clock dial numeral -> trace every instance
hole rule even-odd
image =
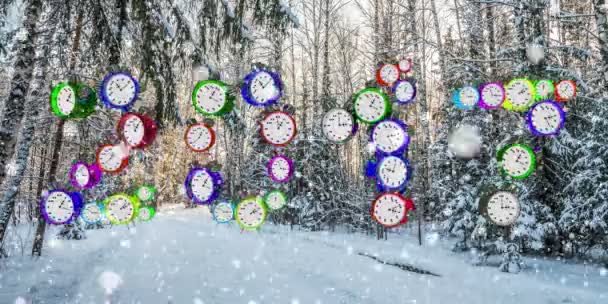
[[[375,126],[372,132],[372,138],[373,142],[378,150],[387,153],[393,153],[405,148],[409,141],[409,137],[405,128],[399,123],[395,121],[391,120],[387,120],[379,123]]]
[[[262,122],[261,129],[262,135],[270,144],[280,146],[288,144],[294,138],[296,133],[296,129],[295,120],[288,114],[284,112],[273,112],[266,116]]]
[[[74,203],[71,196],[65,192],[61,191],[55,191],[50,193],[44,202],[44,207],[47,214],[50,220],[54,222],[59,224],[68,222],[71,219],[75,212]]]
[[[326,113],[323,119],[322,125],[322,129],[325,137],[329,140],[335,142],[342,142],[348,139],[352,135],[354,126],[354,121],[352,116],[346,110],[340,109],[333,109]]]
[[[496,193],[491,196],[488,202],[487,209],[487,214],[491,221],[500,226],[507,226],[512,225],[516,221],[519,216],[520,212],[520,206],[519,201],[515,195],[509,192],[501,191]]]
[[[122,223],[129,222],[133,217],[135,213],[135,209],[133,204],[127,197],[120,195],[116,195],[118,196],[113,196],[109,198],[107,205],[108,214],[111,219],[116,222]]]

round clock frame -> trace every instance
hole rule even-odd
[[[395,97],[395,100],[400,104],[408,104],[412,102],[416,97],[417,91],[417,89],[413,81],[412,81],[408,79],[403,79],[395,82],[392,88],[392,92]],[[413,92],[411,97],[408,99],[402,100],[397,97],[397,89],[404,84],[409,84],[412,88]]]
[[[254,71],[249,74],[244,78],[244,82],[241,88],[241,96],[243,97],[244,101],[253,106],[258,107],[267,107],[271,106],[275,104],[279,101],[283,94],[283,84],[279,74],[268,70],[263,69],[259,69]],[[250,86],[255,78],[258,74],[263,72],[268,73],[271,77],[273,81],[273,85],[277,88],[278,92],[277,96],[274,97],[263,103],[257,102],[253,95],[252,95]]]
[[[196,168],[192,168],[188,174],[184,184],[186,191],[186,193],[190,200],[195,203],[201,205],[208,205],[212,203],[216,199],[217,199],[221,191],[223,184],[223,180],[220,173],[211,170],[207,168],[194,167]],[[195,176],[199,172],[203,172],[207,174],[211,179],[213,186],[212,192],[206,200],[202,200],[198,198],[194,194],[192,187],[192,182]]]
[[[380,155],[399,155],[403,154],[408,147],[411,139],[407,131],[407,125],[402,121],[394,118],[390,118],[379,122],[373,127],[370,133],[370,142],[375,144],[376,152]],[[374,143],[379,139],[375,138],[376,130],[381,126],[385,124],[395,124],[403,132],[404,138],[400,139],[401,143],[398,148],[393,151],[385,151],[378,145]]]
[[[536,93],[536,100],[546,100],[552,97],[555,93],[555,86],[553,82],[553,81],[545,79],[541,80],[539,80],[534,84]],[[543,96],[539,90],[539,86],[543,84],[547,84],[550,88],[548,94]]]
[[[239,202],[236,207],[234,213],[236,221],[243,230],[256,230],[260,228],[265,222],[267,218],[268,214],[267,207],[262,198],[258,197],[246,197]],[[240,205],[253,200],[263,211],[263,219],[259,224],[255,225],[247,225],[242,222],[238,211],[239,209]]]
[[[551,100],[546,100],[541,102],[537,103],[531,107],[527,114],[526,120],[527,120],[528,127],[534,136],[551,136],[558,135],[563,128],[564,128],[566,115],[561,105]],[[557,110],[559,117],[559,125],[555,131],[547,133],[543,133],[534,126],[534,119],[533,114],[535,109],[540,106],[544,105],[549,104]]]
[[[188,126],[184,134],[184,141],[189,149],[195,152],[205,152],[212,148],[215,144],[216,140],[216,136],[215,132],[212,127],[208,126],[204,122],[200,122],[200,123],[193,124]],[[203,127],[207,129],[209,133],[210,141],[208,146],[202,149],[197,149],[190,144],[188,140],[188,135],[190,131],[190,130],[195,127]]]
[[[192,103],[194,107],[197,111],[203,115],[213,117],[218,117],[227,114],[233,110],[235,103],[235,97],[230,94],[230,90],[228,85],[221,81],[217,80],[205,80],[197,83],[192,93]],[[221,88],[224,94],[224,104],[218,111],[214,112],[207,112],[199,105],[197,96],[200,89],[207,85],[211,85],[215,85]]]
[[[503,85],[499,82],[490,82],[482,85],[479,89],[479,101],[478,103],[479,107],[490,110],[493,109],[498,109],[502,107],[504,103],[506,97],[506,93]],[[483,95],[484,90],[489,87],[498,87],[500,90],[502,95],[502,99],[499,105],[492,105],[489,101],[484,98],[484,93]]]
[[[505,100],[502,107],[508,110],[520,112],[524,112],[528,110],[534,103],[536,96],[536,92],[535,87],[529,79],[523,78],[518,78],[510,81],[505,87]],[[509,98],[509,87],[515,84],[517,82],[524,82],[528,87],[530,91],[530,100],[527,104],[522,106],[518,106],[514,105],[512,101]]]
[[[105,213],[105,217],[113,224],[127,224],[131,222],[138,217],[138,211],[140,206],[140,202],[136,197],[130,196],[124,193],[120,193],[109,196],[103,202],[103,209]],[[133,207],[133,213],[131,217],[127,220],[121,221],[113,217],[110,213],[109,204],[112,199],[119,198],[117,197],[122,197],[131,203]]]
[[[156,211],[155,213],[155,209],[151,206],[142,206],[138,209],[137,216],[138,221],[144,222],[148,222],[150,221],[154,218]],[[148,219],[145,219],[141,218],[141,211],[144,209],[148,210],[149,214],[150,215]]]
[[[487,220],[495,225],[499,226],[504,227],[512,226],[517,220],[521,213],[521,203],[518,198],[516,194],[510,190],[499,190],[501,189],[489,192],[482,196],[479,201],[479,207],[480,212]],[[503,223],[493,220],[488,210],[489,203],[494,196],[501,194],[510,196],[516,199],[517,208],[515,217],[510,221]]]
[[[363,123],[368,124],[374,124],[384,119],[391,114],[392,109],[391,108],[391,104],[388,97],[384,92],[377,88],[367,88],[360,91],[353,96],[353,104],[354,114],[357,120]],[[373,120],[367,120],[361,117],[361,116],[357,111],[357,105],[360,97],[367,93],[377,94],[381,97],[384,105],[384,111],[380,116]]]
[[[213,220],[217,223],[220,224],[225,224],[229,223],[233,220],[234,220],[235,215],[234,214],[235,210],[234,205],[227,201],[222,201],[212,206],[212,212],[211,212]],[[219,205],[228,206],[229,206],[232,211],[232,216],[230,219],[226,220],[219,220],[215,212]]]
[[[293,160],[283,155],[276,155],[269,160],[267,164],[267,172],[268,174],[274,182],[280,183],[284,183],[289,181],[295,171],[295,168]],[[288,172],[286,177],[282,179],[278,178],[273,172],[272,167],[275,162],[282,159],[287,162],[288,168]]]
[[[49,191],[44,195],[39,204],[40,212],[48,224],[59,225],[68,224],[77,219],[80,213],[81,209],[83,205],[83,198],[81,194],[77,192],[69,192],[65,190],[61,189],[55,189]],[[72,201],[72,214],[69,218],[64,221],[56,221],[52,218],[47,210],[46,202],[50,197],[53,193],[60,193],[58,192],[66,194]]]
[[[399,80],[399,73],[401,72],[398,65],[394,64],[382,64],[376,71],[376,80],[379,85],[387,87],[392,86],[395,82]],[[397,75],[396,79],[393,81],[391,81],[383,79],[382,74],[382,70],[386,68],[392,68],[396,71]]]
[[[333,143],[340,144],[344,143],[350,140],[356,133],[358,129],[358,125],[355,118],[352,115],[352,114],[345,110],[340,108],[334,108],[325,113],[322,120],[322,130],[324,137],[328,140]],[[332,140],[328,134],[331,131],[326,130],[325,126],[326,124],[325,123],[331,113],[336,113],[334,112],[346,113],[348,118],[350,118],[352,125],[352,127],[348,136],[342,140],[336,141],[337,140]]]
[[[107,107],[120,110],[126,112],[132,107],[137,100],[141,91],[140,90],[140,86],[138,81],[128,72],[121,71],[119,72],[112,72],[105,76],[101,83],[99,90],[99,95],[104,105]],[[133,82],[135,91],[134,95],[128,103],[124,105],[117,105],[113,103],[107,93],[106,86],[110,80],[114,77],[120,75],[124,76],[128,78]]]
[[[134,149],[142,149],[147,147],[151,145],[156,137],[157,131],[157,125],[155,121],[147,115],[129,112],[124,114],[123,114],[119,121],[117,128],[117,132],[120,138],[129,148]],[[137,117],[142,122],[144,130],[143,136],[141,140],[138,144],[133,145],[128,142],[124,135],[124,132],[127,121],[132,117]]]
[[[145,185],[137,188],[134,193],[134,196],[137,197],[140,201],[145,202],[153,200],[156,193],[156,188],[153,186],[149,185]],[[150,194],[146,197],[142,197],[142,191],[144,191],[147,189],[149,193]]]
[[[100,157],[101,152],[105,149],[109,147],[112,148],[117,148],[115,145],[107,144],[99,147],[96,152],[96,164],[99,169],[104,173],[117,174],[124,170],[128,165],[129,156],[123,158],[120,165],[117,169],[112,171],[106,170],[105,170],[101,164]]]
[[[76,161],[72,166],[69,172],[69,176],[71,185],[76,189],[91,189],[101,181],[102,177],[102,173],[99,167],[95,164],[88,164],[81,161]],[[85,167],[89,175],[87,183],[83,185],[80,184],[76,176],[77,171],[81,165]]]
[[[277,189],[278,190],[274,190],[270,191],[264,195],[263,200],[270,211],[277,211],[282,209],[286,207],[287,203],[287,197],[285,193]],[[278,208],[273,208],[271,204],[268,203],[270,196],[274,194],[274,195],[278,195],[282,197],[285,203],[280,207]]]
[[[497,161],[502,175],[511,177],[512,179],[516,179],[520,180],[529,177],[534,171],[536,167],[536,156],[533,150],[529,146],[522,144],[512,144],[504,147],[498,151],[497,156]],[[516,147],[522,149],[529,155],[530,159],[530,164],[529,168],[525,172],[520,175],[510,175],[504,167],[503,165],[504,157],[505,153],[509,150]]]
[[[558,102],[566,102],[576,98],[577,92],[577,86],[575,81],[569,80],[563,80],[558,82],[555,86],[555,97]],[[562,96],[559,92],[559,86],[565,83],[569,84],[574,87],[572,88],[574,89],[573,96],[571,97]]]
[[[103,209],[103,204],[99,204],[95,202],[91,202],[84,205],[80,213],[80,218],[86,223],[92,225],[92,224],[96,224],[101,222],[105,213]],[[99,219],[95,221],[91,221],[85,216],[85,212],[84,212],[88,206],[94,206],[98,208],[99,209],[100,215]]]
[[[297,127],[295,119],[288,113],[284,111],[272,111],[274,112],[267,113],[264,117],[260,123],[260,127],[259,131],[262,138],[265,142],[273,146],[278,147],[284,147],[290,144],[297,135]],[[264,132],[264,122],[269,119],[273,115],[280,115],[288,117],[288,118],[291,123],[293,127],[293,131],[290,137],[286,141],[279,143],[274,143],[268,138]]]
[[[400,193],[386,192],[388,193],[382,193],[377,196],[372,203],[370,207],[370,212],[372,219],[381,225],[387,228],[394,228],[406,224],[408,220],[408,216],[410,211],[415,210],[415,206],[412,200],[408,198],[403,197]],[[402,217],[399,222],[393,225],[388,225],[383,223],[377,218],[375,214],[375,210],[379,201],[386,196],[394,196],[403,204],[404,208],[404,212]]]

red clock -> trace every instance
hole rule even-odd
[[[129,154],[128,147],[119,145],[114,145],[108,144],[102,146],[97,149],[96,156],[96,161],[97,165],[103,172],[108,173],[115,174],[120,172],[127,167],[128,163]]]
[[[384,64],[376,71],[376,79],[378,83],[382,86],[391,86],[399,79],[399,75],[400,71],[398,66],[394,64]]]
[[[156,136],[157,126],[156,122],[151,118],[143,114],[131,113],[126,113],[121,118],[117,127],[117,131],[122,141],[128,146],[133,149],[141,149],[151,145]]]
[[[214,130],[209,126],[203,123],[199,123],[188,126],[188,127],[184,135],[184,140],[187,146],[192,150],[196,152],[203,152],[207,151],[215,145],[216,136]]]
[[[411,71],[412,69],[412,59],[410,58],[403,58],[405,59],[401,59],[398,64],[398,67],[401,73],[407,73]]]
[[[276,111],[268,114],[265,117],[261,122],[260,131],[263,139],[268,143],[274,146],[281,147],[285,146],[293,140],[297,132],[296,123],[292,116],[286,112],[280,111]]]
[[[371,215],[373,219],[384,227],[391,228],[407,223],[408,212],[415,209],[412,199],[405,199],[400,193],[384,193],[377,196],[371,206]]]
[[[571,100],[575,98],[577,93],[577,86],[575,82],[571,80],[562,80],[555,85],[555,94],[557,101],[562,102],[570,101]]]

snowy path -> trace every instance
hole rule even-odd
[[[18,295],[34,303],[103,303],[106,298],[112,303],[195,303],[292,303],[468,303],[608,303],[608,276],[597,268],[543,261],[524,273],[517,275],[501,273],[490,267],[471,267],[459,256],[446,251],[439,241],[419,248],[414,238],[392,235],[388,241],[378,241],[359,235],[293,232],[280,227],[266,226],[261,233],[240,233],[235,225],[215,225],[202,209],[165,212],[149,223],[139,224],[131,231],[122,226],[109,230],[89,231],[87,241],[48,241],[44,257],[34,263],[28,258],[13,258],[0,271],[0,303],[14,303]],[[359,256],[357,252],[366,252],[388,261],[406,263],[442,275],[438,277],[408,272]],[[121,277],[122,284],[107,298],[98,278],[104,272],[115,272]]]

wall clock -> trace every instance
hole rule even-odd
[[[267,114],[261,122],[260,131],[263,139],[268,143],[274,146],[281,147],[285,146],[293,140],[297,132],[295,120],[288,113],[281,111],[277,111]]]
[[[409,146],[410,138],[407,132],[407,127],[402,121],[395,119],[387,119],[380,122],[373,127],[370,137],[370,141],[375,145],[377,151],[382,154],[402,154],[404,150]]]
[[[453,93],[452,101],[457,108],[464,110],[471,110],[475,108],[479,101],[480,97],[479,91],[474,87],[470,86],[466,86],[457,90]]]
[[[140,221],[147,222],[151,220],[154,217],[155,213],[155,209],[151,206],[142,206],[144,207],[140,207],[137,213],[137,216]]]
[[[399,80],[393,86],[392,90],[397,102],[403,104],[407,104],[414,100],[416,96],[416,87],[411,81],[407,80]]]
[[[354,97],[354,112],[357,119],[364,123],[370,124],[374,124],[391,114],[391,105],[389,102],[388,96],[383,92],[376,88],[367,88],[357,93]]]
[[[137,149],[142,149],[152,144],[156,136],[157,128],[156,122],[151,118],[146,115],[134,113],[126,113],[121,118],[117,127],[117,131],[122,141],[126,143],[130,148]]]
[[[563,129],[565,122],[565,113],[560,105],[555,102],[548,100],[537,103],[527,112],[527,120],[529,128],[534,136],[548,136],[557,135]]]
[[[209,126],[203,123],[199,123],[188,126],[184,135],[184,140],[187,146],[192,150],[196,152],[203,152],[207,151],[212,148],[215,143],[216,138],[215,131]]]
[[[60,118],[66,118],[70,116],[75,108],[77,100],[76,92],[73,86],[66,82],[62,82],[55,86],[54,86],[51,92],[50,99],[51,110],[53,114]]]
[[[407,73],[411,71],[412,69],[412,60],[409,58],[405,58],[407,59],[401,59],[398,64],[398,67],[401,73]]]
[[[99,168],[104,172],[113,174],[121,172],[128,164],[128,151],[126,156],[125,152],[118,146],[108,144],[102,146],[97,149],[96,156],[96,163]]]
[[[267,171],[272,180],[276,182],[283,183],[288,181],[292,176],[295,170],[293,160],[285,156],[281,155],[277,155],[270,160],[267,165]]]
[[[336,143],[343,143],[350,139],[356,132],[357,126],[354,120],[352,115],[347,111],[343,109],[335,108],[326,113],[323,118],[322,123],[322,130],[325,137],[330,141]]]
[[[397,65],[391,64],[382,64],[376,73],[376,79],[378,83],[382,86],[392,86],[399,78],[399,73],[400,71]]]
[[[100,90],[100,96],[105,106],[127,112],[137,99],[140,92],[139,84],[135,78],[128,73],[124,72],[115,72],[108,75],[103,79]]]
[[[185,186],[186,192],[191,201],[197,204],[209,204],[217,198],[221,190],[223,183],[223,181],[219,172],[215,172],[205,168],[194,168],[190,170],[185,182]]]
[[[533,104],[536,95],[535,88],[529,80],[520,78],[512,80],[508,83],[505,89],[506,93],[506,97],[503,106],[504,108],[509,110],[523,112],[527,110]]]
[[[499,226],[509,226],[515,223],[520,214],[520,203],[517,197],[513,193],[505,191],[498,191],[489,196],[489,198],[480,200],[480,204],[479,209],[484,216],[493,223]]]
[[[237,206],[235,212],[235,217],[237,222],[242,229],[248,230],[252,230],[259,229],[266,219],[267,213],[267,208],[265,204],[261,198],[257,197],[249,197],[243,199]]]
[[[82,207],[83,203],[81,194],[77,192],[69,192],[58,189],[49,191],[42,199],[40,202],[40,210],[41,214],[48,223],[57,225],[68,224],[77,218]]]
[[[483,85],[480,89],[480,95],[479,106],[486,109],[496,109],[502,107],[503,103],[505,99],[505,92],[504,88],[502,84],[498,82],[491,82]]]
[[[94,164],[90,165],[80,161],[73,164],[69,172],[70,183],[74,188],[79,189],[91,189],[101,181],[102,175],[101,170]]]
[[[145,185],[138,188],[137,189],[134,194],[140,201],[145,202],[153,200],[156,192],[156,190],[154,186]]]
[[[221,116],[231,111],[234,106],[234,97],[230,94],[228,85],[218,80],[206,80],[204,81],[198,82],[193,91],[192,96],[192,101],[195,108],[201,114],[208,116]]]
[[[522,144],[513,144],[503,148],[498,152],[497,157],[498,164],[502,173],[514,179],[524,179],[530,176],[530,174],[534,171],[536,164],[536,156],[531,148]]]
[[[381,158],[375,166],[375,177],[377,180],[379,191],[403,190],[410,176],[410,172],[408,162],[404,158],[396,156],[387,156],[382,158]]]
[[[233,220],[234,218],[234,210],[233,205],[229,202],[225,201],[221,201],[212,208],[212,212],[213,220],[217,222],[218,223],[227,223]]]
[[[555,87],[555,94],[557,101],[562,102],[569,101],[575,98],[577,93],[577,87],[575,82],[571,80],[561,80]]]
[[[267,70],[258,70],[249,74],[245,77],[243,86],[241,88],[241,94],[244,100],[251,105],[258,107],[268,107],[278,102],[282,94],[283,85],[278,74]]]
[[[127,224],[131,222],[135,218],[136,218],[139,207],[139,201],[134,197],[130,196],[126,194],[120,193],[121,194],[116,194],[109,197],[104,200],[104,205],[105,215],[108,220],[113,224]]]
[[[84,205],[81,212],[81,216],[80,216],[83,221],[88,224],[96,224],[101,222],[103,214],[103,209],[102,205],[92,202],[93,203],[88,203]]]
[[[268,192],[264,197],[264,201],[268,207],[271,211],[276,211],[281,209],[285,207],[287,203],[287,197],[284,193],[279,190],[275,190]]]
[[[536,100],[545,100],[551,98],[555,91],[554,85],[552,81],[550,80],[540,80],[536,82],[535,86],[536,96]]]
[[[370,211],[373,219],[381,225],[388,228],[391,228],[399,226],[407,222],[408,211],[413,210],[413,203],[402,196],[398,193],[382,193],[372,203]]]

